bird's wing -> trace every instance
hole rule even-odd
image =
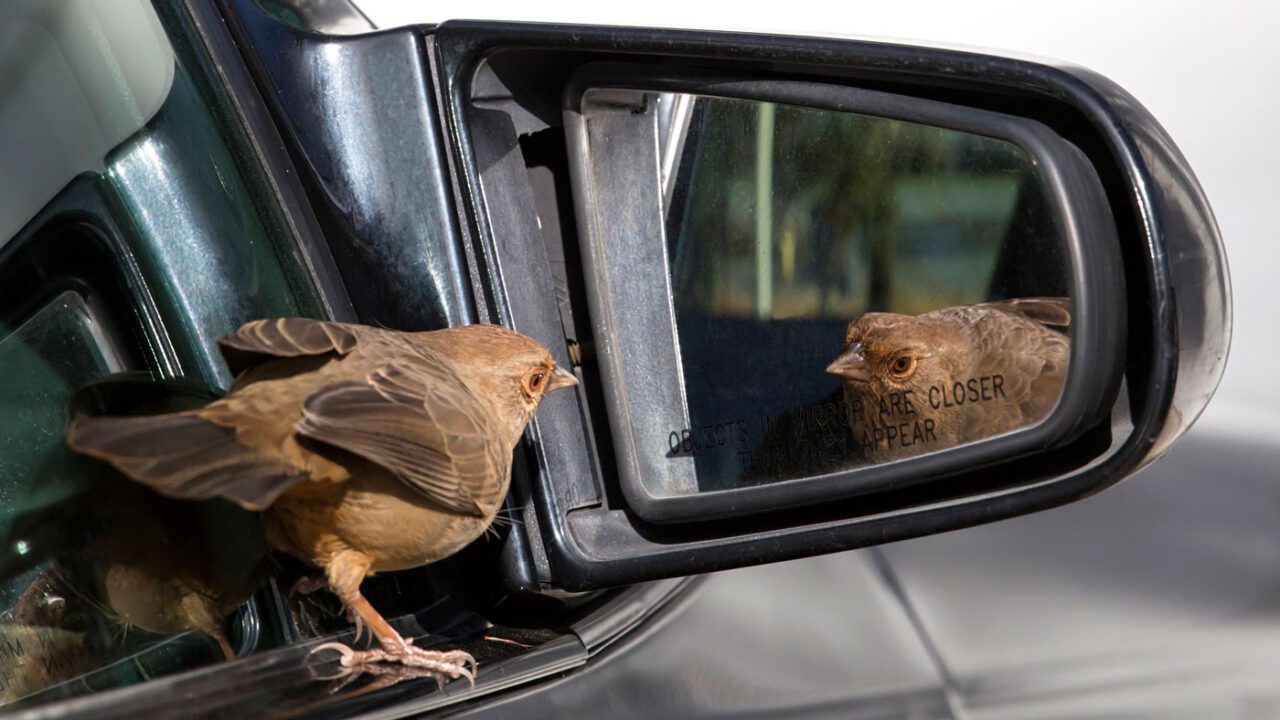
[[[280,456],[256,451],[238,441],[236,428],[214,423],[194,413],[175,413],[155,416],[119,417],[94,417],[83,415],[75,417],[68,431],[67,442],[76,451],[109,463],[131,478],[169,497],[197,500],[223,497],[251,510],[263,510],[290,486],[308,477],[308,471],[289,462]]]
[[[991,429],[1001,433],[1042,419],[1057,403],[1065,380],[1069,356],[1069,342],[1066,336],[1017,317],[989,316],[978,322],[979,350],[978,375],[1002,376],[1003,402],[977,405],[984,412],[991,413]]]
[[[1065,328],[1070,326],[1071,319],[1069,299],[1064,297],[1033,297],[1009,299],[980,304],[973,307],[995,309],[1012,314],[1020,315],[1043,325]]]
[[[68,444],[76,451],[110,463],[130,477],[165,495],[183,499],[227,498],[251,510],[263,510],[291,486],[303,481],[343,482],[351,477],[346,468],[298,443],[298,435],[351,452],[386,468],[434,503],[460,513],[478,515],[499,503],[510,462],[509,451],[501,447],[484,406],[447,363],[422,348],[406,346],[411,352],[357,380],[336,380],[317,387],[287,383],[254,383],[199,410],[145,417],[77,417],[68,432]],[[219,341],[233,370],[241,371],[267,359],[352,352],[360,340],[351,328],[339,324],[292,318],[252,322]],[[388,337],[364,338],[373,343],[391,342]]]
[[[300,445],[293,426],[301,416],[301,404],[316,385],[303,377],[251,384],[195,410],[144,416],[93,416],[78,412],[67,431],[67,443],[74,451],[109,463],[130,478],[166,496],[197,501],[221,496],[251,510],[264,510],[291,486],[305,480],[341,482],[351,477],[346,468]],[[339,326],[326,328],[314,321],[281,320],[250,323],[224,341],[224,348],[244,349],[249,359],[317,351],[321,351],[332,333],[331,353],[355,347]],[[278,360],[285,366],[297,360]]]
[[[344,449],[391,470],[404,482],[436,504],[457,512],[477,516],[501,501],[502,482],[509,471],[509,450],[501,447],[484,406],[445,362],[421,351],[413,357],[380,368],[361,381],[343,381],[320,389],[306,400],[297,430],[303,436]]]
[[[245,370],[270,359],[322,355],[330,353],[348,354],[358,345],[358,333],[351,327],[343,324],[304,318],[274,318],[253,321],[243,325],[234,332],[219,339],[218,345],[233,375],[238,375]]]

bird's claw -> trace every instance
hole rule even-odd
[[[312,658],[323,651],[330,650],[339,653],[339,664],[342,669],[330,675],[321,675],[315,674],[314,667],[312,670],[314,677],[321,680],[331,680],[345,677],[351,674],[351,659],[355,652],[351,647],[339,642],[330,642],[316,646],[310,650],[307,657]]]
[[[339,663],[344,670],[334,675],[319,679],[334,679],[346,676],[353,671],[371,669],[384,662],[395,662],[405,667],[425,671],[441,679],[445,677],[452,679],[465,678],[470,686],[474,688],[477,663],[473,656],[462,650],[444,651],[426,650],[413,646],[411,640],[406,639],[398,643],[387,643],[382,647],[361,651],[357,651],[342,643],[336,642],[325,643],[312,649],[308,655],[314,655],[325,650],[332,650],[339,653]]]
[[[290,588],[287,594],[288,598],[305,597],[327,587],[327,582],[323,579],[317,578],[301,577],[296,580]]]
[[[355,628],[355,634],[353,640],[355,643],[359,643],[365,631],[365,626],[361,617],[356,613],[349,609],[348,608],[347,613],[349,621],[352,622]]]

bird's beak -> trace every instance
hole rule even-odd
[[[557,366],[551,374],[547,389],[547,393],[561,388],[576,386],[580,383],[575,376],[569,371],[562,367]]]
[[[865,382],[871,378],[870,370],[868,369],[863,345],[859,342],[855,342],[850,346],[825,369],[829,373],[841,376],[848,379]]]

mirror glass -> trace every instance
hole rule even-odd
[[[1063,237],[1034,157],[1003,139],[870,115],[709,96],[648,93],[639,106],[653,111],[652,142],[657,145],[663,277],[674,326],[674,358],[683,415],[666,414],[677,423],[635,449],[642,467],[657,468],[673,492],[688,493],[770,483],[914,457],[1008,433],[1038,423],[1057,405],[1067,373],[1071,314]],[[653,312],[642,304],[617,297],[612,314]],[[643,367],[659,350],[639,348],[629,361]],[[603,123],[587,131],[590,142],[605,142]],[[599,227],[604,239],[625,232],[625,218],[620,228]],[[626,92],[609,90],[605,98],[616,107]],[[625,295],[627,280],[618,280],[610,288]]]

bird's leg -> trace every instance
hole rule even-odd
[[[459,650],[449,651],[426,650],[413,646],[412,640],[402,637],[372,606],[359,591],[359,586],[369,571],[370,560],[361,553],[347,550],[336,554],[327,565],[326,570],[330,587],[349,610],[353,611],[378,641],[380,647],[362,651],[356,651],[340,643],[327,643],[314,648],[312,653],[331,648],[340,653],[342,666],[348,668],[381,662],[396,662],[408,667],[418,668],[452,678],[464,677],[474,686],[476,661],[470,654]]]
[[[224,629],[224,619],[220,617],[208,598],[194,592],[189,592],[180,599],[179,606],[191,628],[205,632],[217,642],[224,656],[224,660],[234,660],[237,656]]]
[[[342,663],[346,668],[383,661],[397,662],[405,666],[423,669],[453,678],[464,677],[474,686],[476,660],[469,654],[461,650],[447,651],[426,650],[412,646],[412,639],[402,637],[372,606],[358,591],[349,601],[344,600],[364,622],[382,647],[344,655]]]
[[[237,654],[224,632],[219,632],[214,635],[215,642],[217,642],[224,656],[224,660],[230,661],[236,658]]]

